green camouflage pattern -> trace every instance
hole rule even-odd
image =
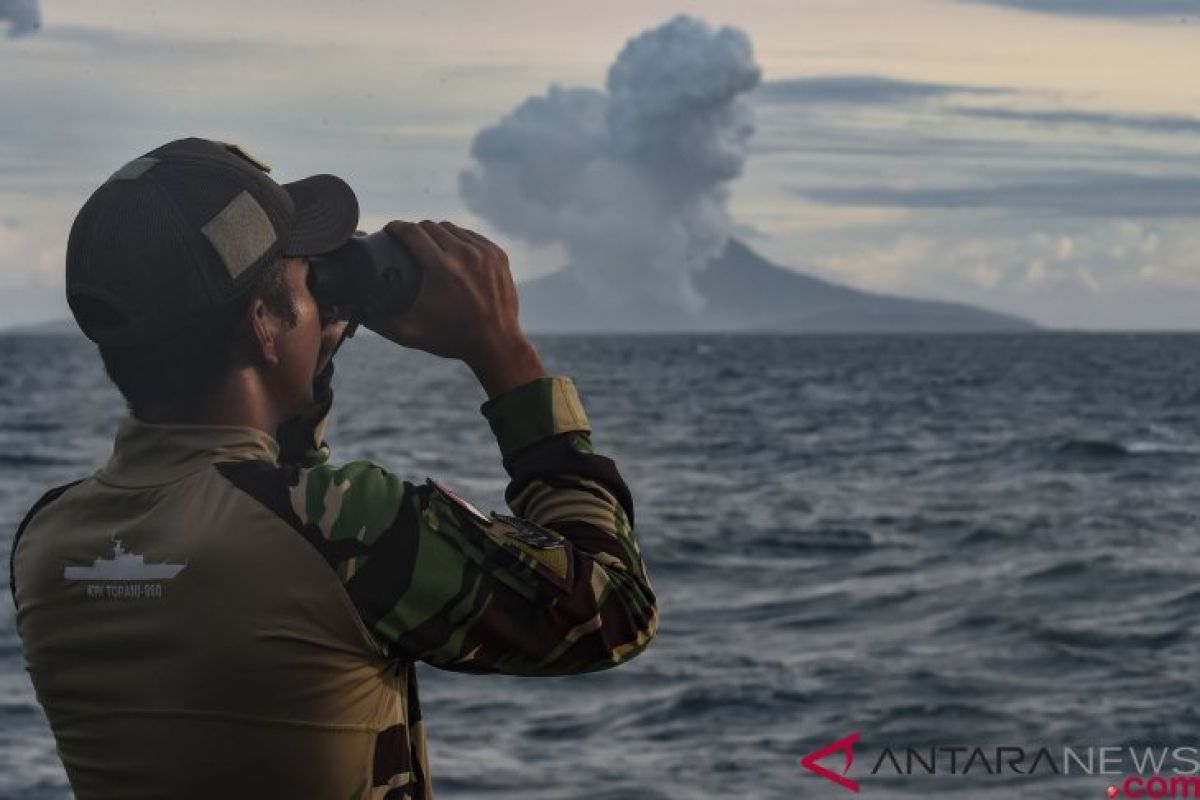
[[[332,362],[314,384],[314,403],[279,429],[280,463],[295,469],[287,491],[291,510],[337,574],[366,626],[391,656],[402,660],[408,686],[399,702],[406,753],[395,753],[397,771],[375,786],[380,796],[429,800],[434,794],[415,672],[407,662],[421,661],[450,671],[540,676],[593,672],[623,664],[644,651],[658,631],[657,604],[635,535],[632,496],[612,460],[594,451],[589,422],[573,382],[566,376],[543,377],[502,393],[479,406],[495,435],[509,480],[504,496],[513,516],[483,513],[430,477],[422,484],[411,483],[366,460],[333,465],[324,432],[332,402]]]
[[[656,601],[634,532],[632,499],[612,460],[594,452],[587,418],[573,382],[566,376],[543,377],[490,399],[480,407],[496,437],[510,481],[504,497],[517,521],[484,516],[432,480],[418,486],[368,461],[331,465],[322,416],[295,462],[299,467],[289,493],[293,511],[329,545],[325,551],[371,632],[396,655],[457,672],[556,675],[591,672],[620,665],[642,652],[658,631]],[[331,402],[329,389],[317,400],[326,415]]]

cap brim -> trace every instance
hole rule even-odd
[[[295,203],[296,214],[283,245],[283,255],[288,256],[301,256],[320,255],[335,250],[351,238],[358,226],[359,208],[356,196],[350,186],[343,180],[333,175],[323,174],[281,185]]]

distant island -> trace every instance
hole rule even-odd
[[[0,333],[9,334],[27,334],[31,335],[44,334],[73,334],[83,337],[82,333],[73,319],[67,318],[19,325],[0,329]]]
[[[959,303],[925,300],[856,290],[774,265],[737,240],[730,240],[724,253],[695,275],[694,282],[707,307],[695,314],[638,306],[636,300],[603,312],[594,311],[584,299],[588,293],[575,274],[565,269],[519,285],[521,326],[532,332],[778,331],[783,332],[1002,332],[1038,330],[1038,326],[1030,320]],[[636,299],[636,292],[624,293]]]
[[[713,332],[736,331],[795,332],[1005,332],[1038,330],[1031,320],[959,303],[925,300],[856,290],[774,265],[737,240],[730,240],[724,254],[695,275],[694,284],[707,305],[703,311],[692,314],[639,304],[632,299],[615,310],[597,311],[587,301],[587,289],[566,269],[519,284],[521,326],[532,333],[585,332]],[[83,336],[71,318],[9,328],[4,333],[41,334],[70,333]],[[634,299],[637,292],[625,292]]]

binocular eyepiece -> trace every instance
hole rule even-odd
[[[403,313],[413,305],[420,291],[423,273],[421,267],[400,242],[384,230],[367,235],[356,235],[335,251],[319,256],[310,257],[308,284],[326,322],[348,320],[353,328],[366,317],[379,314],[390,315]]]

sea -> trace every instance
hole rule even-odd
[[[1103,798],[1119,794],[1200,770],[1200,335],[1035,332],[1031,333],[850,335],[698,334],[532,336],[550,373],[572,376],[592,422],[594,447],[614,459],[634,494],[638,539],[660,604],[660,632],[645,653],[619,668],[587,675],[546,678],[464,675],[418,667],[435,787],[439,798],[690,800],[694,798]],[[479,405],[487,398],[464,365],[393,345],[363,330],[336,355],[334,412],[327,434],[335,460],[369,459],[412,481],[434,476],[484,510],[503,511],[506,476]],[[88,475],[107,461],[122,404],[90,342],[74,335],[0,335],[0,550],[6,554],[24,512],[48,488]],[[26,673],[7,589],[0,603],[0,797],[70,798],[70,790]]]

